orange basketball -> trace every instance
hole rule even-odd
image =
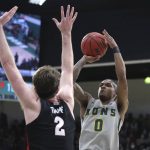
[[[87,34],[83,37],[83,38],[81,42],[81,49],[84,55],[91,56],[95,57],[95,56],[99,55],[102,56],[106,53],[108,46],[108,45],[104,37],[105,36],[97,32],[92,32]]]

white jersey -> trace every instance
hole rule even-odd
[[[84,117],[81,123],[81,133],[79,141],[79,150],[119,150],[119,131],[123,123],[120,118],[120,116],[118,112],[116,101],[113,101],[106,105],[103,105],[99,99],[95,100],[96,99],[91,99],[88,104]]]

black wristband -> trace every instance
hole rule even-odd
[[[120,51],[119,47],[116,47],[112,48],[113,53],[120,53]]]

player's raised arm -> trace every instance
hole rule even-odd
[[[27,106],[32,107],[32,106],[29,100],[27,100],[27,93],[30,93],[30,91],[28,87],[24,81],[19,71],[16,66],[14,59],[14,57],[10,49],[8,44],[3,30],[3,26],[11,19],[19,7],[15,6],[7,12],[4,13],[0,18],[0,61],[6,73],[8,79],[12,85],[13,88],[15,92],[19,98],[20,101],[22,105],[22,107]]]
[[[83,67],[86,63],[92,63],[99,60],[100,58],[100,56],[93,57],[91,56],[86,56],[84,55],[74,66],[74,72],[73,76],[74,80],[74,96],[78,103],[79,103],[80,107],[80,114],[82,118],[83,116],[85,111],[88,103],[91,98],[92,100],[92,95],[89,93],[83,90],[81,86],[80,85],[76,83],[76,81],[78,78],[81,71]]]
[[[61,7],[61,19],[60,23],[57,19],[53,18],[53,19],[61,33],[62,39],[62,46],[61,67],[61,74],[59,90],[58,95],[61,98],[67,101],[71,106],[73,109],[74,104],[73,93],[73,68],[74,60],[73,56],[72,39],[71,34],[73,25],[75,20],[76,20],[77,14],[77,12],[74,13],[74,7],[70,8],[70,4],[69,6],[68,4],[66,13],[64,13],[64,9],[65,8]]]
[[[114,39],[110,36],[106,30],[104,30],[103,33],[109,45],[112,49],[114,53],[115,67],[116,73],[118,80],[117,97],[118,109],[122,119],[124,119],[124,116],[128,108],[128,86],[126,76],[126,69],[125,64],[120,51],[118,46]]]
[[[17,66],[15,64],[13,55],[10,49],[8,44],[3,30],[3,26],[11,19],[17,10],[17,7],[16,6],[12,8],[9,12],[5,12],[0,18],[0,46],[1,44],[0,49],[0,60],[2,65],[6,72],[6,73],[10,79],[13,78],[14,78],[9,70],[9,68]]]

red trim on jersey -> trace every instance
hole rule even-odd
[[[28,138],[27,131],[25,132],[26,134],[25,133],[26,141],[26,150],[30,150],[29,146],[29,142]]]

